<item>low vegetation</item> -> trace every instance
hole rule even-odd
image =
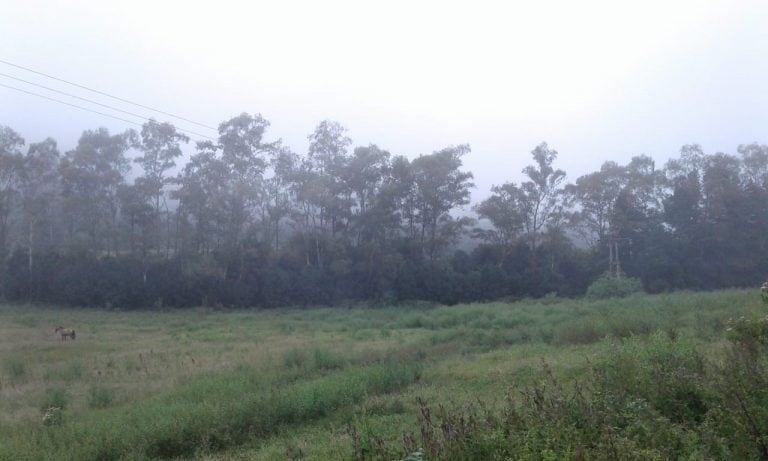
[[[485,304],[267,311],[116,312],[12,306],[0,307],[0,460],[76,459],[85,460],[126,459],[350,459],[761,459],[768,445],[768,325],[760,295],[755,290],[632,296],[591,301],[556,299]],[[52,333],[59,322],[78,328],[77,341],[62,341]]]
[[[591,284],[587,290],[586,297],[591,300],[618,298],[624,297],[643,292],[642,282],[638,278],[616,277],[608,273],[605,273]]]

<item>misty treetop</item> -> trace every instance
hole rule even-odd
[[[0,295],[7,300],[122,307],[215,305],[267,307],[365,301],[386,303],[417,299],[446,303],[551,294],[578,296],[608,268],[609,251],[625,274],[641,279],[646,290],[655,292],[683,288],[702,289],[759,284],[768,273],[768,145],[740,145],[734,154],[705,154],[698,145],[687,145],[661,169],[649,156],[636,156],[625,166],[609,160],[597,171],[567,182],[566,172],[556,167],[558,153],[544,142],[532,150],[532,164],[522,169],[523,181],[493,186],[488,197],[469,209],[473,175],[462,168],[462,158],[471,151],[468,145],[450,146],[411,160],[373,145],[355,147],[341,124],[323,120],[309,137],[309,151],[300,155],[269,135],[269,122],[260,115],[243,114],[220,124],[218,141],[198,142],[186,163],[181,150],[191,140],[169,123],[148,122],[140,130],[114,134],[103,128],[84,131],[75,148],[62,154],[53,138],[30,144],[9,127],[0,127]]]

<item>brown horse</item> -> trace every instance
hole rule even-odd
[[[61,339],[62,341],[68,339],[66,338],[71,338],[73,341],[76,337],[75,329],[65,328],[61,326],[57,326],[54,331],[55,333],[59,333],[61,335]]]

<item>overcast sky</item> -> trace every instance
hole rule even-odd
[[[491,185],[520,179],[520,170],[530,162],[530,150],[543,140],[560,153],[558,164],[572,180],[610,159],[624,163],[635,154],[651,154],[660,166],[686,143],[700,143],[707,152],[734,152],[737,144],[768,140],[768,1],[524,1],[516,2],[378,1],[241,1],[180,2],[160,1],[71,1],[0,0],[0,58],[213,126],[241,112],[260,113],[272,123],[268,138],[281,138],[298,153],[307,150],[307,136],[322,119],[334,119],[346,126],[356,146],[374,143],[394,153],[414,157],[452,144],[469,143],[473,150],[464,163],[475,175],[475,200],[487,195]],[[118,132],[132,125],[0,87],[0,123],[16,129],[30,142],[53,136],[64,151],[73,147],[82,130],[102,126]],[[91,98],[97,96],[0,63],[0,72]],[[0,83],[63,99],[67,98],[0,76]],[[165,120],[164,116],[122,104],[124,109]],[[173,120],[178,126],[213,135],[205,129]],[[105,104],[120,104],[100,97]]]

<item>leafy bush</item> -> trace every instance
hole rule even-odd
[[[607,392],[623,395],[630,395],[647,403],[658,412],[670,420],[681,424],[690,421],[701,422],[707,410],[707,392],[704,388],[705,364],[704,356],[698,351],[695,342],[670,339],[666,334],[659,331],[647,338],[635,337],[621,342],[614,347],[605,363],[597,368],[600,386]]]
[[[745,347],[751,351],[756,352],[761,347],[768,347],[768,316],[759,318],[746,318],[743,316],[735,320],[732,319],[728,321],[726,330],[728,339],[733,342]]]
[[[742,316],[736,320],[728,320],[727,325],[727,336],[732,346],[726,350],[725,357],[716,367],[715,385],[719,393],[718,411],[712,413],[711,418],[713,422],[729,440],[729,449],[733,459],[768,459],[768,414],[768,316],[747,318]],[[762,288],[763,300],[768,304],[768,282]]]
[[[605,273],[591,284],[588,289],[586,295],[587,299],[595,300],[626,297],[633,294],[643,292],[642,282],[636,278],[623,277],[619,278],[613,276],[607,273]]]

